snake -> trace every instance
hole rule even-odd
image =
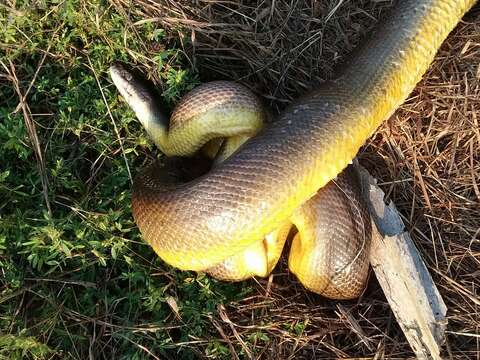
[[[376,130],[406,99],[428,69],[442,43],[468,10],[473,6],[476,0],[405,0],[396,2],[391,14],[378,24],[372,34],[353,53],[333,79],[321,84],[293,102],[270,123],[265,125],[265,113],[259,100],[245,87],[234,82],[217,81],[200,85],[182,98],[170,117],[165,116],[156,96],[123,66],[116,64],[110,68],[110,75],[120,93],[130,106],[160,151],[167,156],[189,157],[201,150],[213,158],[213,165],[208,172],[192,180],[182,181],[158,160],[145,168],[135,177],[132,196],[133,217],[143,237],[166,263],[182,270],[203,271],[224,280],[240,280],[253,276],[266,276],[272,271],[293,228],[296,232],[291,243],[288,266],[307,289],[331,298],[350,299],[359,296],[364,289],[368,271],[372,224],[360,193],[357,175],[350,165],[361,147]]]

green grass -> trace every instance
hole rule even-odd
[[[201,354],[214,358],[230,358],[228,347],[219,340],[209,318],[216,315],[218,305],[245,296],[250,290],[248,286],[221,283],[200,274],[177,271],[165,265],[142,240],[132,218],[130,207],[131,179],[138,170],[149,161],[147,154],[154,154],[155,150],[138,123],[109,80],[106,71],[111,63],[117,60],[138,65],[163,83],[162,99],[170,106],[184,93],[198,82],[194,70],[187,68],[181,52],[160,27],[152,23],[134,26],[130,21],[139,19],[119,13],[108,2],[91,0],[14,1],[0,7],[0,359],[86,359],[91,351],[97,358],[144,359],[156,357],[179,358],[194,358]],[[39,165],[27,126],[30,120],[34,123],[43,155],[44,171]],[[20,97],[14,85],[17,80],[22,96],[33,83],[25,101],[28,118],[18,106]],[[43,190],[42,175],[48,180],[48,209]],[[176,317],[170,305],[173,300],[178,304],[180,319]]]

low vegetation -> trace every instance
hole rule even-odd
[[[89,1],[62,1],[32,2],[25,1],[0,6],[0,225],[0,359],[98,358],[140,359],[158,356],[192,358],[191,342],[206,355],[226,353],[225,346],[209,339],[216,330],[211,328],[209,318],[219,304],[244,296],[250,290],[246,284],[233,285],[216,282],[206,276],[172,270],[162,263],[141,239],[130,212],[131,179],[138,167],[150,159],[143,153],[153,149],[131,111],[118,96],[106,73],[109,65],[116,60],[145,62],[154,76],[166,85],[161,95],[167,107],[198,82],[196,74],[184,66],[185,60],[175,45],[163,43],[163,30],[148,23],[133,28],[130,19],[105,2]],[[158,45],[159,49],[146,49],[145,43]],[[175,311],[179,311],[181,322],[177,321]]]

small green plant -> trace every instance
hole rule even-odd
[[[35,338],[31,337],[8,335],[0,335],[0,359],[12,359],[10,360],[16,359],[35,358],[39,359],[46,358],[54,353],[47,345],[38,342]]]

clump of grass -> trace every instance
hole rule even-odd
[[[0,359],[10,359],[37,358],[45,358],[54,352],[46,345],[38,342],[35,338],[31,337],[20,336],[10,335],[4,335],[0,337]]]

